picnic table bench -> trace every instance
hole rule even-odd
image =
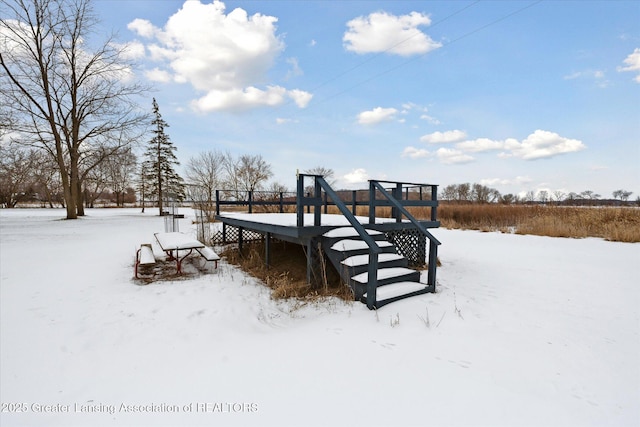
[[[138,273],[139,266],[147,266],[156,265],[156,260],[152,248],[151,244],[142,244],[136,253],[136,260],[134,270],[136,278],[139,278]]]
[[[178,232],[167,232],[163,233],[153,233],[161,249],[168,254],[170,260],[176,260],[177,271],[178,275],[182,273],[182,261],[190,255],[195,249],[206,261],[215,261],[215,268],[217,268],[220,258],[213,250],[197,240],[185,234]],[[187,252],[182,256],[179,255],[179,251]]]

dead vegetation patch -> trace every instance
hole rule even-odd
[[[572,207],[544,205],[531,206],[521,205],[505,205],[487,204],[483,205],[463,204],[443,204],[438,209],[438,217],[443,227],[458,229],[471,229],[485,231],[497,231],[555,237],[567,237],[574,238],[597,237],[612,241],[623,242],[640,242],[640,209],[627,207]]]
[[[211,266],[207,263],[203,263],[200,257],[190,256],[182,261],[182,270],[181,275],[177,273],[176,261],[167,259],[157,259],[155,264],[151,266],[140,265],[138,268],[138,278],[132,278],[133,282],[138,285],[148,285],[152,283],[163,282],[171,282],[189,280],[205,274],[211,274]]]
[[[244,242],[242,254],[236,246],[228,246],[221,254],[229,264],[236,265],[246,272],[259,279],[272,290],[272,298],[277,299],[295,298],[306,300],[312,300],[327,297],[337,297],[346,301],[353,301],[353,296],[349,287],[341,282],[340,276],[330,263],[326,262],[324,278],[322,285],[314,287],[307,283],[306,256],[304,246],[283,241],[272,240],[270,250],[270,266],[265,265],[265,251],[264,242]]]

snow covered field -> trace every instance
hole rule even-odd
[[[510,426],[640,426],[640,286],[638,279],[640,244],[611,243],[598,239],[564,239],[436,229],[433,234],[443,242],[439,254],[443,265],[438,270],[439,292],[393,303],[374,313],[361,304],[332,300],[306,305],[271,300],[267,289],[223,261],[218,271],[193,279],[139,286],[132,282],[134,250],[165,228],[154,209],[143,215],[136,209],[89,210],[87,217],[74,221],[62,221],[63,210],[0,210],[0,399],[2,403],[0,425],[69,426],[129,425],[346,426],[465,425]],[[180,231],[193,231],[188,210]]]

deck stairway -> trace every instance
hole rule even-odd
[[[356,299],[366,304],[369,309],[376,309],[395,301],[429,292],[435,292],[437,247],[441,243],[427,230],[427,226],[436,227],[440,224],[436,221],[437,187],[433,185],[430,200],[412,200],[402,195],[412,184],[400,182],[369,180],[368,221],[363,223],[355,215],[357,201],[354,196],[351,211],[321,175],[298,174],[296,205],[297,227],[304,227],[304,207],[314,210],[314,227],[321,228],[323,200],[331,199],[340,212],[351,226],[337,227],[325,231],[320,240],[322,249],[344,280],[352,289]],[[422,264],[426,253],[419,248],[424,244],[428,247],[428,268],[427,283],[421,283],[421,273],[407,267],[408,261],[386,237],[385,233],[411,232],[407,226],[422,237],[411,244],[413,248],[412,262]],[[408,206],[427,206],[431,208],[431,223],[420,222],[407,210]],[[392,224],[385,223],[384,233],[376,220],[376,208],[389,207],[395,220]],[[314,248],[313,239],[308,242],[307,269],[310,278],[314,257],[321,256]],[[313,180],[313,190],[305,197],[305,177]],[[383,182],[391,185],[391,189],[385,188]],[[390,240],[398,241],[397,236]]]
[[[360,236],[357,230],[352,227],[339,227],[326,232],[322,239],[322,246],[327,257],[339,273],[344,283],[348,284],[354,293],[355,299],[367,304],[367,287],[369,280],[369,246]],[[420,283],[421,272],[408,268],[409,262],[403,255],[399,254],[396,247],[385,239],[384,233],[374,230],[366,230],[381,251],[378,255],[376,297],[374,305],[376,309],[395,301],[432,291],[427,284]]]

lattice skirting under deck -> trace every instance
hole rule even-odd
[[[397,248],[400,254],[407,258],[411,267],[423,267],[427,262],[427,248],[426,244],[427,238],[416,228],[414,229],[404,229],[396,231],[390,231],[385,233],[386,239],[394,244]]]
[[[226,225],[224,230],[219,230],[214,233],[211,238],[211,243],[220,245],[230,243],[237,243],[239,240],[240,232],[240,228],[228,225]],[[242,229],[242,238],[244,242],[260,240],[264,239],[264,236],[260,233],[252,230]]]

